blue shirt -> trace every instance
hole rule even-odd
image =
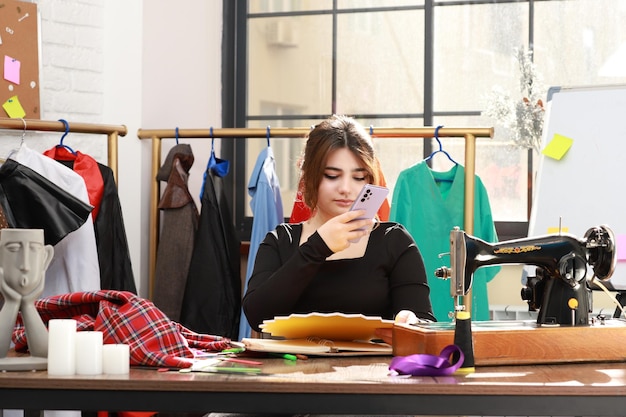
[[[268,146],[260,152],[248,184],[248,192],[251,197],[250,205],[253,213],[253,219],[246,274],[243,293],[247,290],[247,284],[253,270],[257,251],[260,244],[268,232],[273,230],[284,221],[283,210],[279,181],[275,169],[275,161],[272,148]],[[242,310],[240,323],[239,338],[250,337],[251,328]]]

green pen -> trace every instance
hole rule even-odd
[[[274,353],[270,353],[271,356],[278,357],[288,360],[292,361],[296,361],[297,359],[297,357],[296,356],[292,354]]]
[[[245,351],[245,348],[242,348],[238,347],[236,348],[232,348],[226,349],[221,351],[221,353],[241,353]]]

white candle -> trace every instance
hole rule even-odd
[[[129,374],[130,360],[129,345],[125,344],[105,344],[103,347],[103,374]]]
[[[75,353],[76,369],[76,374],[81,375],[98,375],[102,373],[103,365],[103,358],[102,354],[103,350],[103,334],[99,331],[81,331],[76,333],[76,349]]]
[[[49,333],[48,340],[48,375],[74,375],[75,371],[75,347],[76,325],[76,320],[70,319],[51,319],[48,323],[48,329]]]

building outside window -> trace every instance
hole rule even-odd
[[[495,138],[477,138],[476,171],[486,186],[501,240],[525,235],[532,199],[533,160],[539,153],[518,146],[506,129],[500,128],[498,121],[482,115],[492,99],[494,87],[514,99],[524,100],[516,51],[529,52],[541,82],[536,87],[547,91],[550,86],[580,86],[618,84],[626,81],[626,0],[466,0],[226,0],[223,7],[233,18],[225,21],[225,33],[233,33],[230,66],[225,66],[225,94],[236,98],[232,106],[225,106],[224,121],[236,127],[309,127],[333,113],[351,115],[367,127],[408,127],[437,126],[453,127],[496,126]],[[387,183],[392,190],[399,172],[428,157],[439,146],[428,138],[376,138],[375,143]],[[230,152],[236,168],[235,216],[244,241],[249,236],[250,216],[247,182],[259,151],[267,145],[264,139],[241,139]],[[296,164],[304,143],[303,138],[273,139],[271,145],[275,154],[285,213],[288,218],[294,200],[298,176]],[[464,162],[464,138],[442,138],[443,148],[457,161]],[[445,170],[450,162],[440,158],[433,158],[434,169]]]

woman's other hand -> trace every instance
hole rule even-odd
[[[395,316],[394,323],[415,324],[419,321],[415,313],[409,310],[402,310]],[[393,339],[393,328],[376,328],[375,331],[376,336],[382,339],[386,344],[392,345]]]
[[[415,313],[409,310],[401,310],[395,317],[394,322],[396,323],[415,324],[419,321]]]

